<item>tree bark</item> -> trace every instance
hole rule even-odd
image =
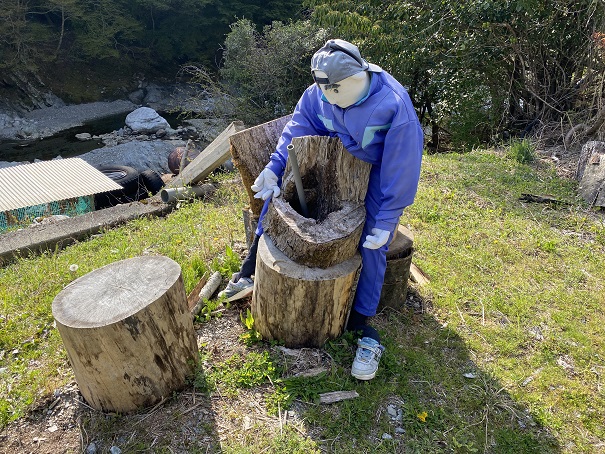
[[[232,135],[230,138],[232,160],[240,173],[245,188],[250,200],[250,208],[257,219],[260,215],[264,202],[262,199],[254,199],[254,193],[250,188],[260,173],[269,161],[271,154],[275,151],[278,141],[285,126],[291,118],[291,114],[266,123],[250,128],[244,130]]]
[[[592,206],[605,207],[605,142],[592,141],[586,143],[583,147],[581,153],[576,174],[579,178],[578,191],[585,201]]]
[[[587,141],[582,147],[578,161],[575,177],[578,182],[582,179],[584,172],[589,164],[589,162],[594,155],[601,155],[605,154],[605,142],[599,141]]]
[[[325,269],[312,268],[293,262],[278,249],[267,235],[262,235],[258,247],[255,282],[251,308],[256,330],[266,339],[282,341],[286,347],[294,348],[305,347],[321,347],[327,340],[340,336],[344,329],[354,295],[362,257],[358,253],[346,261]]]
[[[69,357],[80,391],[91,407],[102,411],[129,412],[152,405],[184,386],[198,360],[197,345],[182,278],[180,266],[169,258],[158,256],[142,256],[113,263],[93,271],[73,282],[60,292],[53,302],[52,311]]]

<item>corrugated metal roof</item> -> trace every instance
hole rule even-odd
[[[122,188],[119,184],[80,158],[69,158],[8,167],[0,169],[0,212],[84,196],[115,190]]]

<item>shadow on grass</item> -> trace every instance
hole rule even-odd
[[[342,389],[358,391],[360,398],[329,405],[310,406],[304,416],[315,441],[327,452],[387,452],[392,453],[423,452],[556,453],[562,450],[550,431],[533,420],[529,410],[513,399],[498,380],[478,367],[461,337],[425,310],[405,310],[401,312],[387,310],[373,318],[372,322],[379,330],[386,349],[376,378],[367,382],[356,381],[347,374],[353,358],[351,345],[328,345],[327,349],[342,369],[330,381]],[[414,291],[410,291],[408,297],[417,302],[422,307],[427,306]]]

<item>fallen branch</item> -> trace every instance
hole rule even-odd
[[[523,193],[519,199],[521,201],[539,203],[548,203],[568,205],[570,204],[567,202],[556,199],[550,196],[540,196],[531,194]]]
[[[597,114],[595,118],[594,124],[590,126],[584,123],[581,123],[572,127],[564,137],[564,144],[566,148],[569,148],[575,135],[578,134],[578,138],[587,137],[591,137],[598,131],[605,121],[605,108],[602,108]]]
[[[416,265],[413,263],[411,263],[410,268],[410,277],[412,281],[412,282],[416,283],[421,286],[426,284],[430,282],[430,280],[426,274]]]
[[[212,296],[219,286],[222,280],[221,274],[217,271],[212,275],[199,293],[198,301],[197,302],[191,311],[191,315],[196,316],[202,308],[205,299],[208,299]]]
[[[334,403],[339,401],[351,399],[359,397],[359,394],[355,391],[337,391],[335,392],[323,393],[319,395],[321,404],[329,404]]]
[[[314,377],[319,375],[323,373],[327,373],[328,371],[329,370],[325,367],[321,366],[313,368],[294,374],[293,377]]]

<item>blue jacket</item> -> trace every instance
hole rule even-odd
[[[354,105],[344,109],[329,103],[316,84],[307,88],[298,102],[291,120],[286,126],[267,167],[281,178],[288,156],[287,147],[293,137],[312,135],[339,137],[347,150],[356,157],[373,165],[367,195],[377,202],[378,210],[373,227],[390,231],[394,230],[405,207],[411,205],[414,199],[419,181],[423,144],[423,135],[421,127],[407,92],[392,76],[384,72],[372,74],[368,95]]]

